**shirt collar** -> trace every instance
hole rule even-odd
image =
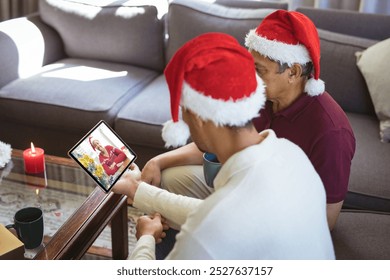
[[[282,116],[291,121],[294,121],[299,115],[303,113],[304,109],[309,105],[315,100],[315,97],[310,96],[306,94],[301,94],[291,105],[284,109],[274,114],[272,112],[272,102],[267,102],[266,109],[269,113],[270,112],[273,117]]]

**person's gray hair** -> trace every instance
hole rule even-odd
[[[313,70],[313,63],[311,62],[309,62],[305,64],[300,64],[302,69],[302,72],[301,77],[310,77],[311,74]],[[277,73],[280,74],[284,72],[284,71],[290,67],[288,63],[282,63],[278,61],[275,61],[278,63],[279,67],[279,69]]]

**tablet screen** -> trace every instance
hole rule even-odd
[[[136,154],[131,149],[106,122],[102,120],[90,130],[68,153],[70,157],[76,161],[91,177],[105,192],[108,192],[136,158]]]

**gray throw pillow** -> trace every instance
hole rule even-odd
[[[325,81],[325,88],[346,112],[375,115],[375,112],[364,78],[356,65],[356,59],[355,52],[364,51],[369,47],[377,43],[378,41],[342,34],[320,29],[318,29],[320,39],[321,49],[320,78]]]
[[[357,65],[365,79],[374,105],[375,110],[380,122],[380,137],[382,142],[390,142],[390,80],[388,72],[388,69],[390,61],[390,38],[389,38],[370,47],[357,55],[358,59]]]

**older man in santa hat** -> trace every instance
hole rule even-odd
[[[278,137],[282,137],[290,140],[302,148],[311,161],[322,180],[326,191],[327,201],[327,217],[330,230],[334,228],[348,190],[351,162],[355,152],[355,138],[349,122],[343,110],[325,90],[324,82],[319,79],[320,73],[320,43],[316,28],[311,20],[301,13],[293,11],[278,10],[265,18],[256,29],[250,31],[246,38],[246,46],[254,57],[257,73],[263,80],[266,86],[267,101],[259,116],[253,120],[255,127],[259,131],[269,128],[273,129]],[[157,156],[149,161],[142,170],[142,179],[154,185],[160,186],[172,192],[204,199],[214,190],[207,186],[204,180],[202,166],[202,154],[193,143],[183,147]]]
[[[267,102],[259,118],[254,119],[254,124],[258,130],[272,128],[279,137],[287,138],[301,147],[309,158],[323,181],[327,196],[327,213],[329,228],[333,229],[347,193],[351,163],[355,150],[355,139],[352,129],[345,113],[332,97],[325,90],[324,82],[319,79],[320,73],[320,44],[317,31],[313,23],[303,14],[292,11],[278,11],[269,15],[255,30],[251,30],[247,35],[245,43],[254,58],[257,72],[267,86]]]
[[[127,195],[133,202],[133,206],[155,215],[141,218],[137,226],[137,245],[132,255],[135,259],[155,257],[155,244],[163,237],[161,215],[181,227],[175,244],[167,259],[334,259],[334,252],[326,217],[324,188],[320,178],[302,149],[288,140],[277,137],[272,129],[257,132],[251,120],[257,116],[265,101],[263,81],[256,75],[253,57],[232,36],[219,33],[208,33],[189,41],[175,54],[165,70],[165,74],[170,92],[172,121],[164,124],[163,137],[168,145],[180,146],[185,145],[190,135],[199,150],[214,153],[222,166],[214,181],[214,192],[203,200],[177,195],[135,179],[131,176],[126,176],[115,185],[113,191]]]

